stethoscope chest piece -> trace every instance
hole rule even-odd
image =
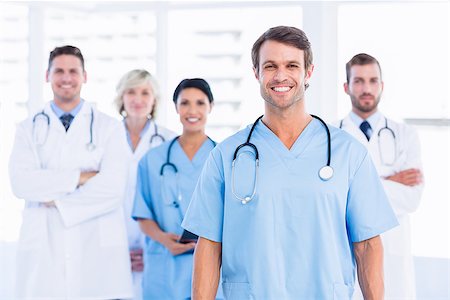
[[[86,149],[90,152],[94,151],[96,148],[95,144],[94,144],[91,142],[86,144]]]
[[[334,171],[332,167],[328,165],[327,165],[323,167],[319,170],[319,177],[324,181],[326,181],[332,178],[334,173]]]

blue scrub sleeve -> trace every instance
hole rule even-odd
[[[371,159],[366,151],[364,159],[354,175],[349,187],[347,210],[346,216],[347,226],[350,236],[352,242],[360,242],[376,236],[398,225],[398,222],[385,193],[379,177]]]
[[[140,218],[154,220],[154,216],[150,187],[150,180],[147,161],[147,155],[144,155],[140,161],[138,165],[136,186],[136,190],[133,208],[132,213],[132,219],[136,220]]]
[[[181,226],[189,231],[194,233],[201,237],[217,242],[222,242],[223,215],[224,211],[223,207],[224,197],[224,181],[222,164],[222,160],[215,157],[220,155],[217,148],[212,151],[203,168],[192,197],[188,208]]]

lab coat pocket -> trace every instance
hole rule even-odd
[[[127,242],[123,214],[121,210],[117,210],[102,216],[99,220],[99,228],[100,242],[100,246],[107,247],[121,246],[126,245]]]
[[[254,299],[251,295],[251,290],[250,285],[249,283],[241,282],[223,282],[222,284],[224,297],[228,300],[235,300]]]
[[[351,299],[353,292],[354,288],[345,284],[341,283],[334,283],[333,292],[334,290],[334,300],[338,300]]]
[[[20,231],[20,238],[18,246],[20,250],[32,250],[41,249],[47,242],[47,238],[46,234],[47,230],[46,219],[46,213],[45,209],[39,208],[26,208],[23,212],[23,222]]]

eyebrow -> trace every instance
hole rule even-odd
[[[297,64],[301,65],[301,62],[296,60],[290,60],[286,62],[280,62],[283,64]],[[269,60],[262,62],[262,65],[269,63],[276,64],[278,64],[274,61],[272,60]]]
[[[354,79],[352,80],[361,79],[359,80],[364,80],[364,77],[356,76],[352,78]],[[369,78],[370,80],[375,79],[380,80],[380,77],[376,76],[375,77],[371,77]]]

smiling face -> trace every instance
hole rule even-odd
[[[304,59],[304,51],[295,47],[271,40],[262,43],[259,54],[259,70],[254,69],[255,76],[259,82],[261,95],[269,107],[283,110],[288,108],[300,101],[304,99],[305,86],[308,82],[311,76],[313,69],[313,64],[306,71]]]
[[[54,58],[50,68],[46,74],[46,79],[51,85],[53,91],[55,104],[79,103],[80,99],[80,95],[82,84],[86,82],[86,73],[83,69],[81,61],[79,58],[73,55],[59,55]]]
[[[155,97],[152,89],[150,84],[147,82],[130,88],[124,91],[122,98],[124,107],[128,118],[133,119],[146,119],[151,113],[155,104]]]
[[[195,88],[184,88],[179,94],[176,103],[176,109],[183,127],[183,132],[187,133],[192,132],[204,132],[208,114],[211,112],[212,106],[206,94],[199,89]]]
[[[344,84],[345,92],[350,96],[352,104],[352,110],[364,119],[365,119],[372,114],[377,111],[377,107],[381,97],[384,85],[381,79],[381,74],[380,69],[377,64],[373,63],[372,64],[358,65],[353,65],[350,70],[349,82]]]

